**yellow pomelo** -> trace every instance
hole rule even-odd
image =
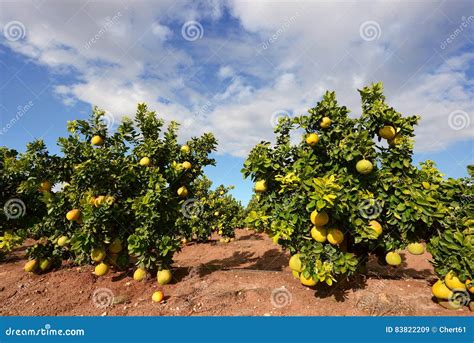
[[[152,301],[155,302],[159,303],[160,302],[164,299],[164,295],[162,291],[157,291],[153,293],[152,297]]]
[[[157,272],[157,278],[158,284],[163,285],[168,284],[172,279],[172,275],[170,271],[171,270],[161,270]]]
[[[324,128],[328,128],[331,124],[332,122],[330,118],[328,117],[323,117],[320,124],[321,128],[326,129]]]
[[[38,265],[38,263],[36,259],[32,259],[34,260],[30,260],[25,263],[24,268],[25,272],[33,272],[37,269]]]
[[[260,180],[255,183],[255,190],[257,193],[261,193],[266,191],[267,189],[267,184],[265,180]]]
[[[396,133],[395,127],[391,126],[386,125],[388,126],[383,126],[383,127],[379,129],[379,136],[385,139],[392,139],[395,137]]]
[[[414,255],[420,255],[424,253],[424,248],[422,244],[420,243],[410,243],[407,247],[408,252],[409,252]]]
[[[323,227],[314,226],[311,230],[311,234],[312,238],[318,242],[322,243],[326,241],[327,237],[327,230]]]
[[[183,154],[186,154],[190,152],[190,147],[187,145],[183,145],[180,150]]]
[[[63,247],[67,245],[68,243],[68,237],[66,236],[62,236],[58,238],[57,242],[58,246]]]
[[[302,264],[300,258],[300,254],[296,254],[292,256],[291,257],[289,261],[289,267],[293,270],[299,272],[303,271],[302,270]]]
[[[312,278],[313,277],[307,278],[305,278],[302,272],[300,276],[300,281],[303,285],[311,287],[316,285],[317,283],[317,281]]]
[[[292,274],[295,279],[300,279],[300,273],[298,271],[294,270],[292,270]]]
[[[102,137],[98,135],[96,135],[92,137],[91,142],[92,145],[99,146],[103,145],[103,141],[104,142]]]
[[[45,192],[50,192],[52,188],[52,186],[51,182],[50,182],[46,180],[42,182],[41,181],[40,187],[40,191]]]
[[[378,222],[374,220],[371,220],[369,223],[369,225],[373,230],[375,232],[376,236],[377,237],[381,235],[383,230],[381,224]]]
[[[95,269],[95,275],[98,276],[102,276],[108,273],[109,269],[109,266],[106,264],[102,262],[96,266]]]
[[[191,169],[192,168],[192,164],[188,161],[186,161],[182,163],[182,167],[187,170]]]
[[[181,186],[183,187],[180,187],[177,191],[178,196],[182,198],[184,198],[188,196],[188,191],[186,187],[185,186]]]
[[[319,136],[315,133],[311,133],[306,136],[306,143],[311,146],[315,146],[319,141]]]
[[[359,160],[356,165],[356,170],[360,173],[365,175],[370,173],[373,169],[373,164],[369,160],[361,159],[363,160]]]
[[[452,298],[453,292],[440,280],[438,280],[432,287],[432,293],[436,298],[440,299],[444,299],[447,300]]]
[[[81,215],[81,211],[77,209],[72,209],[74,210],[69,211],[66,215],[67,220],[72,221],[78,221],[80,219]]]
[[[145,270],[141,268],[137,268],[134,273],[133,275],[133,279],[137,281],[141,281],[145,279],[146,277],[146,272]]]
[[[316,210],[311,213],[310,218],[311,222],[316,226],[322,226],[326,225],[329,221],[329,217],[327,213],[324,211],[319,212],[319,214]]]
[[[402,260],[401,261],[401,256],[396,252],[389,252],[388,254],[387,252],[385,259],[388,265],[397,266],[401,264]]]
[[[467,279],[465,283],[466,287],[469,292],[474,294],[474,282],[473,282],[469,279]]]
[[[461,291],[466,289],[466,287],[465,283],[462,283],[456,275],[451,271],[447,274],[446,275],[444,280],[446,285],[446,286],[452,290],[457,290]]]
[[[334,245],[337,245],[343,242],[344,238],[344,236],[343,232],[338,229],[329,229],[328,231],[327,238],[328,242]]]
[[[96,262],[100,262],[103,261],[106,255],[104,249],[100,248],[93,248],[91,252],[91,259]]]
[[[39,265],[41,271],[46,271],[50,268],[52,260],[48,258],[44,258],[46,259],[41,259]]]
[[[149,166],[151,163],[151,161],[149,157],[144,157],[140,159],[139,164],[142,166]]]

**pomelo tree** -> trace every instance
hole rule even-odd
[[[416,167],[412,161],[414,132],[420,116],[404,116],[386,103],[382,83],[360,89],[362,108],[360,117],[350,117],[348,108],[337,103],[335,92],[326,92],[320,101],[304,115],[282,118],[275,129],[276,143],[261,142],[253,148],[244,164],[243,174],[255,181],[255,198],[246,220],[250,224],[264,229],[276,243],[289,250],[292,255],[290,263],[293,273],[304,285],[313,286],[320,282],[331,285],[353,274],[364,270],[369,254],[379,256],[379,262],[396,266],[403,262],[398,252],[406,247],[414,254],[424,253],[420,243],[446,231],[450,225],[446,219],[451,210],[451,193],[440,190],[451,187],[453,193],[461,193],[458,182],[444,180],[432,161],[427,161]],[[463,269],[462,278],[472,278],[472,269]]]

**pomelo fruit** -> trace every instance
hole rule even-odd
[[[151,161],[149,157],[144,157],[140,159],[139,163],[140,165],[145,167],[150,165],[151,163]]]
[[[316,226],[322,226],[326,225],[329,221],[329,217],[326,211],[317,212],[316,210],[311,213],[310,218],[311,222]]]
[[[401,264],[402,260],[401,261],[401,256],[396,252],[388,252],[386,255],[385,259],[388,265],[397,266]]]
[[[432,293],[436,298],[441,299],[450,300],[453,294],[453,292],[440,280],[438,280],[432,287]]]
[[[328,117],[323,117],[320,124],[321,128],[325,129],[329,127],[330,127],[331,123],[332,123],[331,119]]]
[[[141,281],[145,279],[146,277],[146,270],[145,270],[141,268],[137,268],[134,273],[133,275],[133,279],[137,281]]]
[[[464,282],[463,284],[459,279],[454,273],[455,272],[450,271],[449,273],[445,275],[444,282],[445,280],[445,285],[452,290],[457,290],[459,291],[466,290],[466,286]]]
[[[420,243],[410,243],[407,247],[408,252],[409,252],[414,255],[420,255],[424,253],[424,246]]]
[[[300,281],[303,285],[311,287],[315,286],[317,283],[317,281],[312,278],[313,277],[307,278],[305,278],[302,272],[300,276]]]
[[[157,272],[157,278],[158,284],[163,285],[168,284],[172,279],[172,275],[170,271],[170,270],[165,269]]]
[[[152,301],[158,303],[162,302],[164,298],[164,295],[162,291],[157,291],[153,293],[152,297]]]
[[[107,274],[109,270],[109,266],[105,263],[102,262],[96,266],[95,269],[95,275],[98,276],[103,276]]]
[[[311,234],[312,238],[318,242],[322,243],[326,241],[327,239],[327,230],[323,227],[314,226],[311,230]]]
[[[302,270],[302,263],[300,259],[300,254],[295,254],[290,258],[289,263],[289,267],[293,270],[299,272],[303,271]]]
[[[373,169],[373,164],[369,160],[363,159],[361,160],[359,160],[356,165],[356,170],[361,174],[365,175],[371,173]]]
[[[255,183],[255,190],[257,193],[261,193],[266,191],[267,189],[267,184],[265,180],[260,180]]]
[[[25,272],[32,273],[37,269],[38,265],[38,261],[35,259],[31,260],[30,260],[25,263],[24,268]]]
[[[306,143],[311,146],[315,146],[319,141],[319,136],[315,133],[311,133],[306,136]]]
[[[334,245],[337,245],[343,242],[344,238],[344,235],[342,231],[338,229],[329,229],[327,234],[327,238],[328,242]]]
[[[104,249],[100,248],[93,248],[91,252],[91,259],[96,262],[100,262],[104,260],[106,256]]]
[[[99,146],[103,145],[104,142],[102,137],[98,135],[96,135],[92,137],[91,142],[92,145]]]
[[[396,134],[396,131],[394,127],[389,125],[386,125],[379,129],[379,136],[385,139],[389,140],[394,138]]]

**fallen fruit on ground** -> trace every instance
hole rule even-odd
[[[37,269],[38,265],[38,263],[36,259],[34,260],[30,260],[27,262],[25,264],[24,268],[25,272],[31,273],[35,271]]]
[[[466,287],[465,283],[461,282],[457,276],[451,271],[447,274],[446,275],[444,281],[445,281],[445,285],[449,288],[454,291],[454,290],[461,291],[466,289]]]
[[[300,276],[300,281],[303,285],[311,287],[315,286],[317,283],[318,282],[311,277],[307,278],[306,278],[302,272]]]
[[[152,297],[152,301],[158,303],[162,302],[164,298],[164,295],[162,291],[157,291],[153,293]]]

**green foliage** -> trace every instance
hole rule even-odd
[[[426,240],[450,226],[445,217],[452,212],[451,195],[443,191],[451,183],[451,193],[459,191],[459,184],[453,181],[445,181],[431,160],[421,164],[421,169],[412,165],[414,126],[420,120],[418,116],[403,116],[386,103],[381,83],[359,90],[362,101],[362,115],[352,119],[347,108],[338,104],[334,92],[326,92],[322,100],[305,115],[281,119],[275,130],[277,144],[262,142],[253,148],[244,164],[243,174],[254,181],[265,180],[268,186],[267,192],[254,195],[245,220],[250,225],[265,230],[274,240],[292,253],[300,253],[305,266],[304,275],[331,284],[340,277],[351,274],[364,265],[370,252],[378,255],[382,259],[387,252],[404,248],[408,243]],[[313,210],[327,212],[330,218],[326,229],[337,228],[345,234],[343,244],[319,243],[311,238],[310,232],[312,225],[310,215]],[[365,175],[356,171],[356,163],[363,159],[370,161],[374,167],[371,173]],[[386,140],[379,136],[379,130],[385,126],[393,126],[396,136]],[[317,133],[320,142],[313,146],[306,144],[305,138],[308,133]],[[368,223],[375,219],[383,228],[382,235],[377,235]],[[299,144],[293,145],[291,137],[305,132]],[[326,128],[320,127],[324,117],[330,118],[331,124]]]

